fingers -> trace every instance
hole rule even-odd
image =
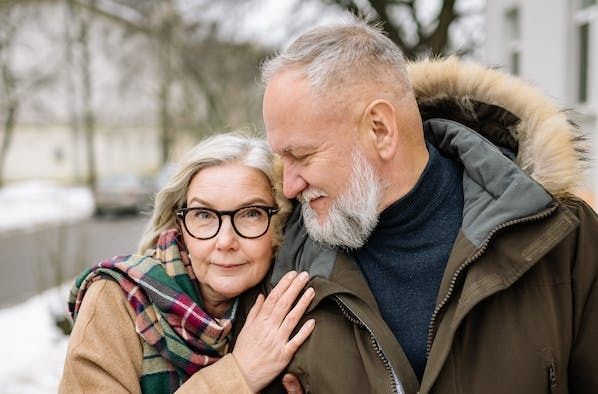
[[[251,308],[247,316],[246,321],[247,322],[253,321],[253,320],[260,311],[264,303],[264,295],[260,293],[258,295],[254,304]]]
[[[287,393],[288,394],[303,394],[304,392],[300,382],[296,375],[287,373],[283,376],[282,383],[284,388]]]
[[[297,276],[297,271],[291,271],[286,274],[283,277],[279,282],[272,290],[267,297],[262,308],[261,309],[261,313],[268,317],[271,314],[278,301],[289,287],[293,281]]]
[[[299,327],[298,326],[300,320],[315,296],[314,290],[310,287],[300,297],[299,295],[309,280],[309,275],[305,272],[298,275],[295,271],[286,274],[268,296],[259,295],[249,312],[246,321],[237,338],[236,344],[232,352],[236,359],[250,387],[257,392],[275,377],[279,375],[289,363],[292,357],[313,331],[316,323],[312,318]],[[294,391],[287,391],[293,393],[304,393],[298,380],[295,385],[290,383]],[[299,328],[296,334],[291,337],[291,333],[295,328]]]
[[[315,327],[315,319],[310,319],[306,322],[305,322],[301,328],[295,336],[290,340],[288,342],[285,347],[285,350],[289,359],[294,355],[299,348],[311,334]]]
[[[303,315],[309,306],[315,295],[313,288],[308,288],[304,293],[296,304],[291,311],[287,314],[282,323],[280,329],[280,333],[286,338],[288,338],[297,325]]]
[[[309,280],[309,274],[306,272],[302,272],[294,279],[290,285],[278,300],[272,311],[271,316],[274,320],[281,323],[288,313]]]

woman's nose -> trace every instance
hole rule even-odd
[[[223,216],[221,226],[217,235],[216,236],[216,244],[219,249],[228,249],[236,247],[237,241],[238,236],[232,224],[231,216]]]

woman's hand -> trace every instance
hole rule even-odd
[[[315,322],[312,318],[305,323],[294,337],[289,337],[312,300],[315,293],[311,287],[306,290],[293,308],[293,304],[309,279],[308,273],[304,272],[298,275],[294,270],[285,275],[273,289],[265,300],[263,295],[259,295],[254,305],[248,314],[246,322],[237,339],[233,354],[249,386],[254,392],[258,392],[277,376],[289,363],[294,354],[312,332],[315,326]]]

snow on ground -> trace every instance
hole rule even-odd
[[[70,283],[35,296],[22,304],[0,310],[0,326],[2,330],[0,337],[0,346],[3,362],[0,368],[0,391],[5,394],[43,394],[56,393],[61,375],[67,348],[68,338],[56,326],[54,322],[54,315],[63,315],[66,310],[66,299]]]
[[[0,366],[0,391],[5,394],[39,394],[56,393],[61,375],[67,347],[68,338],[55,325],[54,316],[66,314],[66,298],[72,280],[68,284],[49,290],[22,303],[8,308],[0,309],[0,325],[2,332],[0,336],[0,347],[3,361]],[[53,183],[44,181],[30,181],[0,188],[0,233],[17,229],[21,230],[47,224],[77,221],[91,216],[94,206],[92,193],[85,187],[63,187]]]
[[[49,181],[29,181],[6,186],[0,189],[0,232],[17,229],[23,229],[46,224],[68,222],[91,216],[94,209],[93,195],[87,187],[63,187]]]

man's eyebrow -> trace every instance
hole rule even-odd
[[[295,148],[292,146],[286,146],[279,149],[273,150],[273,152],[281,156],[286,156],[290,155],[292,156]]]
[[[294,145],[289,145],[282,148],[280,152],[282,154],[289,154],[293,155],[299,153],[303,154],[303,153],[315,151],[317,149],[316,146],[306,145],[302,146],[298,146],[293,144]]]
[[[284,154],[286,153],[290,153],[298,148],[295,146],[297,145],[291,144],[285,146],[280,149],[280,153]]]

